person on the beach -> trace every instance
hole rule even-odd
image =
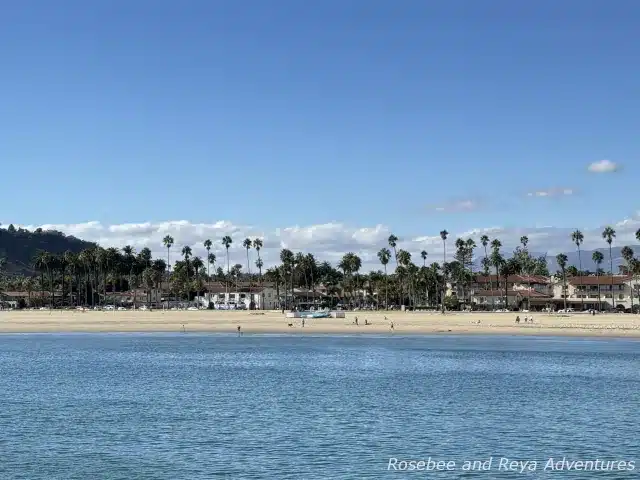
[[[394,324],[392,320],[390,323],[390,328],[393,332],[394,328]]]
[[[518,316],[516,316],[515,323],[518,323],[519,325],[520,321],[520,317]]]
[[[306,319],[302,318],[302,327],[306,326],[305,325],[305,320]]]
[[[184,323],[182,326],[182,332],[185,333],[186,333],[186,329]]]
[[[355,325],[358,325],[358,318],[356,315],[355,320]]]
[[[241,328],[241,327],[239,324],[237,327],[237,331],[239,335],[242,335]]]
[[[369,325],[368,319],[365,318],[365,325]]]

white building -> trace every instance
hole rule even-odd
[[[626,275],[601,275],[599,276],[566,277],[566,288],[561,276],[556,277],[553,285],[555,305],[563,305],[566,298],[567,307],[579,310],[583,309],[610,310],[614,308],[621,310],[630,308],[639,304],[640,300],[638,283],[633,277]]]
[[[205,286],[205,292],[202,297],[198,297],[199,303],[203,306],[208,307],[210,303],[214,303],[214,308],[233,308],[237,305],[242,305],[242,308],[264,310],[280,309],[280,303],[276,293],[276,289],[270,286],[255,286],[235,285],[231,283],[227,285],[212,282]]]

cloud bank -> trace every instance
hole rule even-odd
[[[570,188],[552,188],[550,189],[539,190],[535,191],[526,193],[528,197],[550,197],[571,196],[576,192]]]
[[[229,253],[231,264],[240,263],[246,268],[246,252],[241,245],[244,238],[263,238],[264,247],[261,253],[266,267],[279,263],[279,253],[282,248],[314,254],[318,260],[331,262],[335,265],[344,253],[351,251],[361,256],[364,270],[381,269],[376,254],[380,248],[387,247],[387,239],[392,232],[401,238],[397,247],[410,251],[415,263],[421,264],[420,252],[425,249],[429,255],[427,262],[442,261],[442,243],[438,232],[410,237],[403,237],[401,233],[381,224],[369,227],[352,226],[339,223],[287,227],[268,231],[255,227],[222,220],[212,223],[193,223],[183,220],[154,223],[133,223],[106,225],[96,221],[77,224],[55,224],[22,226],[30,230],[38,228],[58,230],[85,240],[96,242],[103,246],[121,248],[126,245],[131,245],[138,251],[144,247],[149,247],[155,256],[166,258],[167,252],[161,241],[165,235],[173,235],[175,242],[170,256],[173,263],[183,246],[189,245],[195,254],[205,258],[206,252],[202,244],[207,238],[213,241],[212,252],[216,254],[220,265],[226,264],[224,247],[221,242],[222,236],[229,235],[234,241]],[[532,228],[506,228],[497,226],[458,232],[451,231],[448,242],[449,260],[454,247],[455,238],[473,238],[480,247],[480,236],[485,234],[501,241],[506,252],[512,251],[519,243],[520,236],[529,236],[529,247],[532,251],[552,254],[574,250],[575,246],[569,237],[574,228],[558,228],[547,226]],[[614,246],[636,245],[635,232],[640,226],[640,211],[636,215],[613,224],[617,234]],[[583,250],[606,246],[601,237],[602,227],[582,230],[585,236]],[[254,262],[257,254],[251,250],[251,271],[255,271]],[[477,255],[482,256],[482,247],[477,250]]]
[[[595,173],[609,173],[617,171],[619,169],[619,165],[609,160],[602,160],[595,162],[591,163],[588,167],[588,171]]]

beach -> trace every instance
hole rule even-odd
[[[620,314],[601,314],[597,315],[577,314],[564,315],[541,313],[471,313],[449,312],[445,314],[430,312],[347,312],[345,318],[305,319],[303,328],[301,319],[287,318],[279,311],[217,311],[213,310],[191,311],[76,311],[55,310],[51,311],[0,311],[0,333],[127,332],[236,332],[239,325],[243,333],[305,334],[473,334],[592,336],[640,337],[640,315]],[[523,318],[528,315],[533,315],[534,323],[524,323]],[[517,314],[521,319],[521,323],[514,323]],[[358,326],[354,323],[358,316]]]

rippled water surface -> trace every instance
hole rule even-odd
[[[560,478],[640,478],[640,341],[494,337],[390,337],[183,335],[69,335],[0,335],[0,478],[5,479],[347,479],[405,478],[542,478],[553,474],[544,470],[547,459],[637,461],[635,471],[576,472],[564,470]],[[442,472],[388,470],[390,457],[399,460],[454,461],[453,470]],[[500,470],[500,459],[537,461],[536,470],[522,473]],[[464,460],[486,461],[493,456],[489,471],[462,471]]]

